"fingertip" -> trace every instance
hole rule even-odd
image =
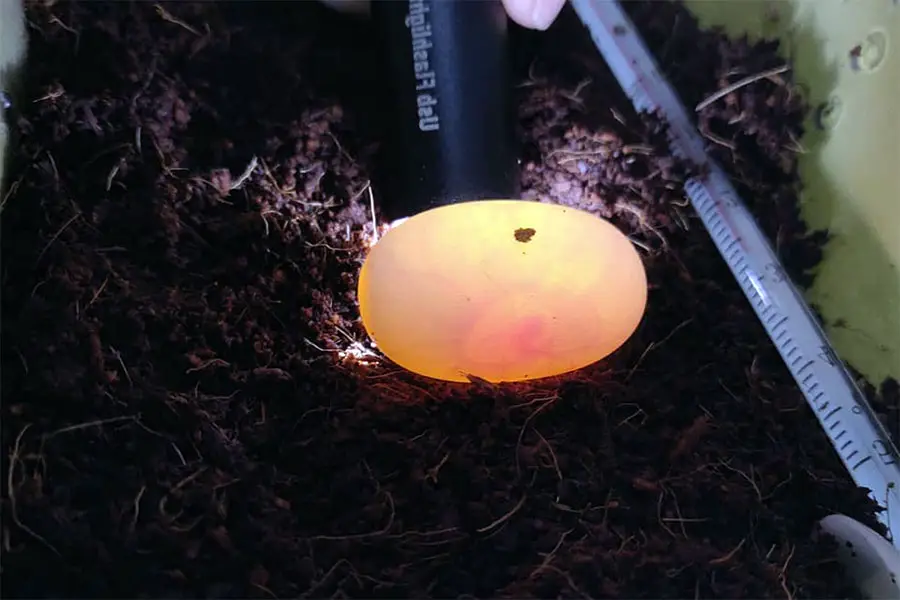
[[[506,10],[512,20],[524,27],[542,31],[548,29],[562,10],[566,0],[502,0]]]

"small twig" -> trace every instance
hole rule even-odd
[[[510,410],[517,409],[521,409],[536,405],[537,404],[542,404],[560,399],[557,393],[549,396],[543,395],[522,403],[511,405],[509,407]]]
[[[485,533],[502,525],[518,512],[524,504],[528,494],[523,494],[521,498],[515,506],[511,510],[488,525],[476,530],[479,533]]]
[[[426,480],[430,480],[432,483],[437,484],[438,482],[438,474],[443,465],[446,463],[450,456],[450,452],[446,452],[444,456],[438,463],[436,466],[427,469],[425,477]]]
[[[44,442],[57,435],[104,425],[119,422],[132,421],[136,421],[138,415],[131,415],[91,421],[68,426],[54,431],[44,435],[42,439]]]
[[[258,160],[256,156],[253,156],[243,172],[238,177],[229,187],[228,190],[230,192],[241,188],[245,182],[249,179],[258,165]]]
[[[82,215],[78,212],[70,218],[69,218],[51,238],[47,243],[38,256],[34,264],[38,264],[51,245],[55,242],[64,231]]]
[[[337,561],[327,572],[304,593],[299,598],[307,598],[320,589],[324,584],[341,565],[348,565],[352,571],[353,565],[346,559],[341,558]]]
[[[187,464],[186,460],[185,460],[184,456],[178,446],[173,442],[170,442],[171,445],[178,456],[182,464],[182,466],[186,466]]]
[[[529,425],[539,413],[554,403],[559,397],[555,395],[548,398],[530,414],[528,416],[525,420],[519,432],[515,449],[516,467],[517,477],[521,477],[521,462],[519,456],[519,451],[526,431]]]
[[[67,31],[77,37],[78,39],[81,35],[73,28],[62,21],[56,16],[52,15],[49,20],[49,22],[58,25],[63,29]]]
[[[179,481],[164,494],[160,499],[157,505],[157,509],[159,514],[167,523],[171,524],[183,514],[183,510],[179,510],[173,513],[167,513],[166,508],[170,495],[177,491],[196,479],[206,471],[208,467],[201,467],[198,470]],[[188,529],[179,529],[183,532],[195,526],[203,518],[202,515],[199,519],[194,521]]]
[[[110,191],[114,180],[120,169],[120,165],[116,163],[112,168],[109,173],[106,180],[106,184],[105,188],[107,192]]]
[[[640,248],[649,254],[652,254],[652,250],[648,245],[633,238],[629,235],[629,240],[636,246]]]
[[[678,537],[675,533],[663,520],[662,513],[663,515],[663,504],[666,496],[670,493],[668,489],[669,488],[661,487],[657,502],[657,517],[658,521],[663,528],[674,538]]]
[[[587,78],[579,83],[575,88],[575,89],[570,92],[563,90],[559,91],[561,96],[571,101],[580,105],[584,104],[581,94],[592,82],[592,78]]]
[[[14,480],[14,475],[17,465],[20,461],[20,455],[21,441],[26,431],[31,427],[30,423],[23,427],[17,436],[10,454],[7,478],[7,495],[10,507],[10,512],[13,522],[22,530],[44,545],[58,556],[62,557],[58,550],[44,538],[24,524],[19,518],[17,508],[17,498],[15,493]]]
[[[203,37],[201,33],[190,25],[174,16],[163,8],[159,3],[154,6],[158,14],[163,20],[179,26],[199,37]]]
[[[129,371],[125,364],[120,352],[113,347],[111,345],[110,348],[113,354],[122,368],[127,380],[132,388],[134,384]]]
[[[545,566],[546,570],[554,572],[565,579],[570,588],[586,600],[592,600],[592,597],[581,590],[575,583],[570,574],[552,565]]]
[[[624,154],[640,154],[650,156],[654,154],[652,147],[646,145],[638,144],[633,144],[621,147],[621,152]]]
[[[782,565],[779,577],[782,588],[785,593],[787,600],[793,600],[793,596],[787,585],[786,575],[786,571],[789,564],[794,554],[796,547],[792,546],[789,554],[783,565]]]
[[[256,583],[250,582],[251,585],[257,589],[265,593],[269,596],[277,599],[278,597],[274,592],[270,590],[266,587]]]
[[[678,518],[677,521],[675,521],[681,530],[682,534],[685,539],[689,539],[689,537],[686,530],[685,523],[686,522],[681,512],[677,497],[674,491],[668,490],[672,498],[675,511]]]
[[[689,318],[677,326],[664,338],[658,342],[651,342],[641,355],[638,360],[629,372],[625,379],[627,383],[640,366],[647,355],[653,350],[659,347],[665,343],[677,333],[681,329],[692,322],[693,322],[694,318]]]
[[[569,534],[574,530],[570,529],[564,532],[563,532],[555,546],[545,557],[541,564],[533,570],[529,577],[530,578],[534,578],[539,573],[550,565],[555,555]]]
[[[340,352],[340,349],[329,349],[323,348],[313,342],[307,338],[303,338],[303,341],[313,348],[319,351],[324,353],[333,352]]]
[[[107,276],[101,285],[98,289],[93,295],[91,299],[85,308],[85,311],[92,306],[96,301],[107,285],[109,280],[109,276]]]
[[[746,538],[744,538],[736,547],[726,554],[718,558],[710,560],[709,563],[711,565],[719,565],[724,564],[731,560],[740,550],[746,542]]]
[[[750,470],[751,476],[742,471],[731,466],[723,460],[718,463],[725,468],[739,475],[749,483],[755,491],[758,499],[761,503],[763,500],[763,496],[753,477],[753,469],[751,465]]]
[[[338,536],[326,535],[315,536],[307,539],[310,541],[337,541],[360,540],[381,536],[387,534],[393,526],[396,514],[394,501],[390,493],[384,492],[388,503],[390,507],[390,515],[386,525],[377,531],[359,534],[354,534]]]
[[[133,515],[130,524],[130,531],[134,533],[140,512],[140,503],[143,496],[146,491],[146,485],[142,485],[133,502]]]
[[[372,221],[373,230],[372,245],[378,242],[379,236],[375,207],[374,196],[371,185],[367,186]]]
[[[726,87],[719,90],[697,104],[694,111],[699,112],[718,100],[743,87],[759,80],[769,78],[787,71],[791,68],[788,64],[782,66],[764,71],[744,78]]]
[[[734,153],[737,149],[736,145],[728,140],[709,131],[707,127],[702,126],[698,128],[702,136],[713,142],[728,149]]]
[[[668,248],[669,246],[668,242],[664,235],[655,227],[651,224],[646,212],[627,202],[621,201],[616,203],[615,208],[629,213],[637,219],[640,226],[654,233],[661,242],[664,248]]]
[[[792,132],[788,132],[788,136],[792,143],[784,146],[787,149],[799,154],[806,154],[809,152],[806,148],[796,137]]]
[[[186,374],[200,371],[212,366],[229,367],[230,363],[222,359],[214,358],[202,363],[195,367],[187,369],[185,372]]]
[[[543,434],[539,433],[541,432],[535,428],[535,432],[538,436],[548,451],[556,474],[559,480],[562,481],[564,478],[562,474],[556,454],[553,447]]]
[[[53,89],[43,96],[32,101],[36,103],[47,101],[51,101],[61,97],[65,94],[65,90],[61,87]]]

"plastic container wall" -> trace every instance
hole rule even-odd
[[[796,80],[808,93],[807,99],[815,109],[810,116],[800,164],[804,186],[803,209],[810,226],[830,229],[832,236],[809,300],[820,308],[827,323],[827,331],[840,355],[876,384],[888,376],[900,377],[900,109],[900,3],[896,0],[686,0],[686,4],[705,26],[721,25],[732,35],[746,34],[782,39],[782,53],[793,60]]]

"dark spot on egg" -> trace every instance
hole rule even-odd
[[[519,228],[514,231],[514,236],[517,242],[526,243],[530,241],[536,233],[536,230],[533,228]]]

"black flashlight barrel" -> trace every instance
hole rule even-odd
[[[372,14],[383,40],[388,80],[386,107],[390,114],[381,157],[384,172],[381,191],[384,212],[391,219],[406,217],[440,205],[472,200],[515,198],[518,192],[518,168],[516,152],[515,115],[512,100],[507,16],[500,0],[372,0]]]

